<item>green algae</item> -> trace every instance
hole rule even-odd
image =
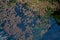
[[[54,11],[54,14],[53,12],[52,16],[56,21],[59,26],[60,24],[60,10],[56,10],[58,11]]]
[[[11,6],[11,4],[16,3],[16,0],[8,0],[10,1],[6,4],[9,6]]]
[[[17,1],[15,0],[9,0],[10,3],[15,3]]]
[[[40,29],[41,28],[40,25],[38,25],[34,27],[36,28],[34,29]]]
[[[56,0],[47,0],[51,3],[58,1]]]
[[[51,13],[52,15],[55,9],[53,8],[47,7],[45,8],[46,14],[44,17],[46,18],[51,17]]]

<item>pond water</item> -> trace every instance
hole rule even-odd
[[[60,25],[58,25],[54,19],[50,18],[50,22],[51,26],[46,34],[45,33],[42,39],[43,40],[60,40]]]
[[[43,36],[41,40],[60,40],[60,24],[59,26],[53,18],[49,18],[50,22],[49,22],[51,26],[48,30]],[[16,3],[17,6],[19,6],[14,8],[14,9],[17,14],[15,17],[19,16],[20,18],[21,16],[21,23],[18,23],[17,26],[19,28],[23,30],[21,31],[25,31],[26,29],[25,25],[24,24],[25,21],[27,21],[28,16],[25,16],[22,9],[21,11],[19,8],[23,8],[27,10],[25,11],[29,10],[26,6],[20,5],[18,4],[20,3]],[[32,28],[34,29],[32,30],[33,36],[33,40],[40,40],[40,33],[39,33],[41,28],[37,29]],[[29,23],[26,22],[28,26],[29,25],[31,28],[33,24],[36,25],[38,24],[36,22],[38,18],[37,16],[33,16],[35,17],[31,20],[33,21]],[[15,39],[12,35],[8,37],[8,40],[15,40]],[[6,22],[5,20],[0,26],[0,27],[4,27],[4,26]],[[26,32],[25,35],[26,38],[29,37],[30,34]],[[1,29],[0,28],[0,32],[5,30]],[[44,20],[42,17],[40,20]],[[3,34],[1,35],[4,35],[4,31]],[[30,16],[30,18],[31,18],[31,17]],[[22,20],[23,20],[23,21],[22,22]],[[33,31],[34,31],[34,32],[33,33]],[[5,34],[6,34],[6,33],[5,32]]]

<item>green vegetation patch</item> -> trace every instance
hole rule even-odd
[[[60,24],[60,8],[59,10],[55,11],[54,12],[52,15],[52,16],[56,21],[59,26]]]
[[[55,9],[48,7],[46,9],[45,7],[46,15],[45,16],[46,18],[51,16],[51,13],[52,15]]]
[[[9,0],[10,3],[15,3],[17,1],[15,0]]]
[[[16,0],[8,0],[10,1],[6,4],[9,6],[11,6],[12,3],[16,3]]]

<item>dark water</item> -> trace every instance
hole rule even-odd
[[[45,35],[43,36],[42,40],[60,40],[60,27],[56,22],[54,19],[50,18],[51,27]]]
[[[17,40],[13,37],[15,36],[12,36],[12,35],[8,37],[7,40]]]
[[[6,22],[6,20],[4,20],[0,25],[0,27],[4,27],[4,26]]]
[[[22,23],[16,25],[18,26],[18,27],[22,29],[22,31],[25,31],[26,29],[24,24]]]

